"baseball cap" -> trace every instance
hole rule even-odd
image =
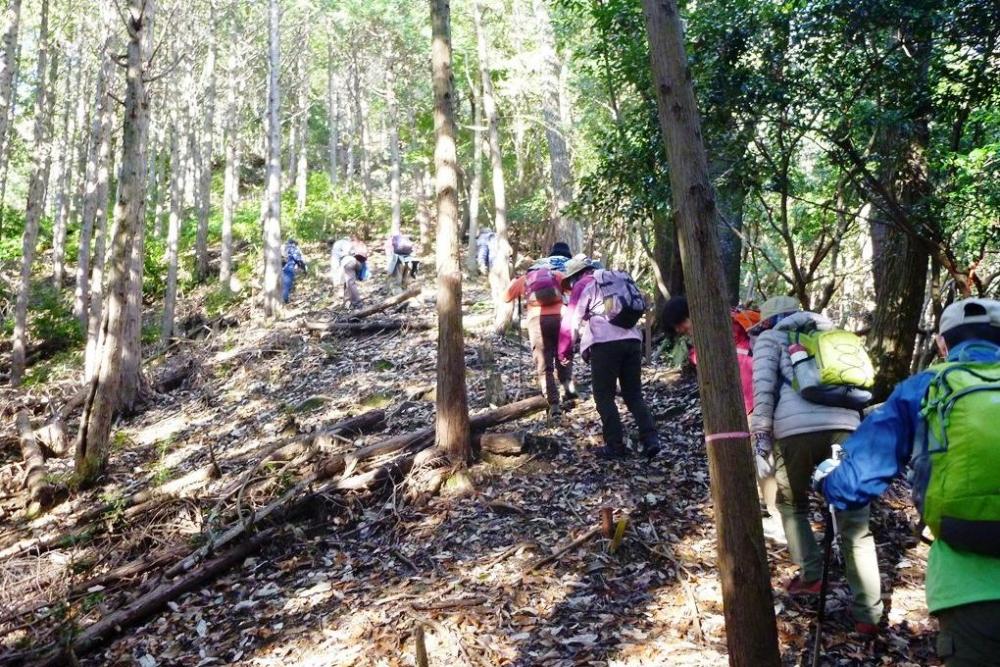
[[[975,324],[985,324],[1000,328],[1000,301],[985,299],[970,298],[958,301],[946,307],[942,314],[940,324],[940,333],[945,333],[959,326]]]

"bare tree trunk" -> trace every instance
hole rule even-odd
[[[97,367],[90,381],[76,446],[75,467],[77,478],[84,484],[93,482],[100,474],[106,463],[112,416],[120,408],[123,358],[134,347],[126,340],[129,292],[135,288],[132,272],[134,246],[140,244],[145,210],[146,146],[149,106],[144,79],[148,38],[156,0],[130,0],[126,12],[129,31],[126,77],[125,110],[123,127],[122,164],[115,215],[115,236],[113,242],[107,305]]]
[[[22,0],[10,0],[2,16],[3,34],[2,32],[3,54],[0,60],[0,146],[7,148],[7,134],[11,108],[14,102],[13,89],[13,80],[17,65],[18,35]]]
[[[109,196],[112,115],[111,100],[108,94],[114,73],[114,64],[112,58],[112,40],[110,36],[105,43],[99,75],[92,128],[92,151],[87,167],[88,175],[84,199],[75,309],[87,336],[85,359],[85,377],[89,381],[96,369],[98,361],[98,346],[102,319]],[[90,234],[96,228],[92,272],[90,266]],[[87,243],[82,241],[86,231]]]
[[[177,291],[178,247],[181,223],[181,209],[179,179],[176,171],[171,180],[170,197],[170,211],[166,242],[166,251],[165,260],[167,267],[167,277],[160,340],[164,346],[174,334],[175,307]],[[170,162],[176,164],[179,156],[179,149],[177,137],[178,131],[176,122],[171,123],[170,132]]]
[[[434,95],[435,161],[437,220],[437,253],[438,293],[437,298],[438,328],[436,445],[447,453],[455,465],[464,465],[470,454],[470,432],[465,375],[464,341],[462,325],[462,276],[459,258],[456,130],[454,119],[454,90],[450,28],[450,3],[446,0],[431,0],[432,46],[432,78]]]
[[[208,277],[209,272],[208,251],[208,223],[211,201],[212,166],[215,99],[216,93],[216,75],[215,71],[216,55],[215,39],[210,39],[207,59],[202,73],[205,81],[204,101],[200,110],[202,123],[201,132],[201,142],[197,152],[199,156],[198,220],[196,243],[196,264],[195,277],[198,282],[204,282]],[[211,10],[211,22],[214,30],[216,26],[214,10]],[[215,5],[209,3],[210,9]]]
[[[229,64],[229,87],[226,108],[226,152],[222,220],[220,266],[220,282],[224,289],[229,289],[232,273],[232,256],[233,242],[232,231],[235,212],[238,205],[240,181],[240,137],[238,117],[239,113],[240,80],[238,56],[234,53]]]
[[[483,175],[482,162],[483,133],[482,122],[482,104],[477,102],[475,91],[475,84],[470,76],[470,101],[472,108],[473,138],[473,176],[470,184],[469,201],[469,220],[466,255],[466,271],[473,277],[478,275],[477,247],[476,243],[479,232],[478,222]]]
[[[695,344],[700,351],[698,369],[718,540],[717,545],[730,666],[777,667],[780,662],[769,573],[757,500],[756,483],[734,349],[731,338],[727,302],[717,239],[717,216],[693,86],[689,75],[681,20],[675,0],[643,0],[659,119],[670,167],[670,182],[694,327]]]
[[[19,386],[24,376],[27,333],[27,315],[32,267],[44,202],[45,187],[51,162],[51,127],[50,88],[55,82],[55,76],[48,73],[49,42],[48,27],[49,5],[48,0],[41,0],[41,13],[38,42],[36,100],[35,98],[34,142],[22,243],[22,260],[19,286],[16,299],[10,381],[12,386]]]
[[[541,91],[542,110],[550,159],[550,174],[553,192],[552,213],[552,224],[549,241],[563,241],[569,244],[573,253],[579,252],[583,246],[582,232],[578,223],[564,213],[573,199],[571,160],[560,111],[560,80],[561,64],[557,53],[551,19],[545,0],[533,0],[542,60]]]
[[[277,317],[281,307],[280,292],[281,231],[280,226],[281,204],[281,157],[280,150],[281,132],[279,118],[280,92],[278,79],[280,70],[279,13],[278,0],[269,0],[269,76],[268,99],[268,145],[266,190],[267,210],[264,227],[264,255],[265,263],[263,292],[264,310],[267,317]]]
[[[474,18],[482,84],[482,104],[487,125],[491,168],[491,181],[494,198],[494,230],[496,234],[496,253],[489,270],[489,279],[495,312],[494,328],[499,332],[509,327],[513,316],[513,304],[506,301],[505,296],[510,283],[511,258],[512,252],[506,215],[506,193],[499,130],[498,116],[492,83],[487,38],[482,24],[481,7],[478,0],[474,4]]]
[[[430,238],[430,227],[431,215],[428,202],[426,176],[425,170],[422,166],[414,167],[413,178],[413,188],[417,209],[416,213],[419,236],[421,246],[427,248]]]
[[[305,56],[300,56],[298,60],[298,82],[299,88],[298,109],[296,121],[298,142],[298,147],[295,184],[296,188],[296,210],[300,213],[305,209],[308,189],[308,117],[310,105],[310,90],[308,70],[303,61]],[[308,42],[308,30],[304,41]]]
[[[328,60],[327,64],[328,70],[328,118],[329,130],[328,151],[329,173],[331,185],[337,185],[339,178],[339,169],[338,158],[340,138],[339,120],[340,116],[340,94],[337,86],[334,62],[333,46],[332,41],[328,48]]]
[[[352,181],[357,173],[355,149],[355,117],[350,113],[347,114],[348,128],[346,147],[345,181]],[[347,91],[350,99],[350,90]]]
[[[395,88],[396,80],[395,63],[391,61],[386,70],[386,97],[389,119],[388,138],[390,153],[390,183],[391,221],[390,233],[395,235],[400,233],[401,225],[401,194],[400,190],[401,170],[401,158],[399,142],[398,117],[397,101]]]
[[[353,84],[352,99],[354,110],[353,131],[357,139],[357,145],[359,153],[362,182],[366,200],[370,199],[372,187],[371,182],[370,163],[366,140],[365,125],[362,107],[362,95],[359,68],[356,54],[352,53],[351,69],[350,71]]]
[[[76,58],[67,58],[65,75],[58,169],[57,189],[54,206],[52,266],[53,270],[53,283],[57,290],[61,290],[65,266],[65,244],[72,184],[71,175],[74,163],[73,140],[75,128],[71,123],[71,101],[74,59],[76,62],[75,99],[81,99],[82,66],[78,48]],[[86,104],[78,104],[78,108],[85,109]]]

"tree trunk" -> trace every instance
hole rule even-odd
[[[494,327],[497,332],[503,331],[509,327],[513,316],[513,304],[506,302],[505,296],[511,280],[510,269],[512,253],[506,215],[506,193],[499,130],[499,123],[491,76],[488,44],[481,18],[481,7],[478,0],[473,4],[473,15],[475,24],[482,85],[482,104],[488,131],[491,170],[491,181],[494,198],[494,230],[496,234],[496,253],[488,273],[495,313]]]
[[[700,127],[700,121],[686,58],[681,20],[675,0],[643,0],[659,120],[670,167],[670,181],[697,347],[701,352],[698,373],[718,535],[718,554],[730,664],[759,667],[780,665],[770,579],[758,507],[755,477],[735,355],[730,334],[729,318],[717,237],[717,214]]]
[[[201,130],[200,145],[197,150],[199,156],[198,221],[196,244],[196,262],[195,277],[197,282],[204,282],[208,277],[209,272],[208,251],[208,227],[211,199],[214,118],[216,87],[215,63],[216,59],[216,40],[210,38],[207,59],[204,65],[203,76],[205,81],[204,100],[200,110],[202,123]],[[216,25],[213,4],[209,3],[213,33]]]
[[[238,56],[234,53],[229,64],[229,77],[230,77],[226,107],[226,158],[225,162],[220,261],[220,281],[225,291],[230,288],[232,269],[232,229],[235,212],[238,204],[240,181],[239,172],[240,164],[239,99],[240,94],[239,63]]]
[[[360,79],[359,66],[356,53],[352,53],[351,75],[353,84],[352,99],[354,110],[353,130],[356,136],[360,162],[360,169],[366,201],[370,199],[372,190],[369,157],[366,142],[364,118],[362,110],[362,95]]]
[[[67,58],[65,73],[58,168],[57,189],[54,205],[52,266],[53,270],[53,283],[56,289],[61,291],[65,266],[65,244],[72,184],[71,174],[73,169],[73,137],[76,129],[71,123],[71,102],[74,58]],[[76,59],[76,82],[74,99],[81,99],[82,64],[78,54]],[[86,108],[86,104],[77,104],[80,109]]]
[[[298,60],[298,83],[299,87],[298,98],[298,108],[296,118],[298,148],[296,164],[294,166],[296,173],[295,183],[296,189],[296,209],[299,214],[304,210],[306,205],[308,185],[308,117],[310,102],[310,89],[308,71],[303,62],[304,56],[300,56]],[[305,37],[305,43],[308,43],[308,31]]]
[[[340,104],[340,94],[336,84],[336,78],[334,64],[333,46],[331,42],[328,48],[328,123],[329,127],[328,154],[329,174],[331,185],[336,186],[339,180],[339,155],[340,132],[339,128]]]
[[[533,0],[542,62],[540,77],[542,112],[550,159],[550,173],[553,195],[551,214],[552,222],[548,242],[563,241],[568,243],[574,254],[582,250],[583,246],[582,232],[578,223],[564,212],[573,199],[571,159],[565,136],[560,109],[560,82],[561,64],[557,53],[551,19],[545,0]]]
[[[263,292],[264,310],[267,317],[276,317],[280,311],[281,234],[280,225],[281,203],[281,172],[279,107],[280,103],[279,90],[280,55],[279,15],[278,0],[269,0],[269,74],[268,97],[268,148],[266,194],[267,210],[264,226],[264,253],[265,263]]]
[[[170,212],[167,232],[165,261],[167,266],[167,276],[160,339],[161,344],[165,345],[173,335],[174,329],[176,297],[177,293],[178,247],[181,223],[180,183],[176,171],[171,179],[170,196]],[[171,164],[177,164],[179,156],[178,130],[176,121],[170,126],[170,158]]]
[[[145,88],[148,37],[156,0],[131,0],[126,12],[129,29],[121,169],[115,213],[115,236],[113,241],[107,305],[97,364],[85,400],[76,447],[75,466],[77,478],[84,484],[92,483],[100,474],[106,461],[112,417],[119,408],[123,383],[123,357],[130,349],[135,354],[135,348],[126,341],[130,291],[136,287],[132,278],[134,246],[140,243],[145,214],[146,142],[148,127],[149,100]]]
[[[50,88],[55,82],[55,76],[49,72],[48,0],[41,0],[36,77],[37,82],[34,115],[34,138],[22,246],[22,258],[19,286],[16,299],[10,381],[12,386],[20,386],[25,370],[25,362],[27,334],[27,317],[32,267],[44,202],[46,184],[51,161],[51,121]]]
[[[394,235],[400,233],[401,225],[401,154],[399,143],[399,139],[397,98],[395,89],[396,81],[396,64],[392,61],[386,69],[386,97],[389,127],[388,132],[388,137],[390,153],[390,184],[391,222],[390,233]]]
[[[112,57],[113,42],[110,36],[105,42],[95,101],[91,154],[87,167],[89,173],[85,192],[81,228],[80,264],[77,274],[76,308],[87,336],[85,359],[85,379],[90,381],[98,363],[98,345],[102,319],[109,194],[112,117],[111,99],[108,93],[113,82],[114,68]],[[91,230],[95,230],[93,259],[91,272],[89,241]],[[87,234],[87,244],[83,243],[82,237],[85,230]]]
[[[482,117],[482,105],[477,103],[475,92],[475,82],[470,78],[470,93],[471,115],[473,126],[473,165],[469,196],[469,220],[466,256],[466,270],[471,277],[478,276],[477,246],[476,242],[479,232],[479,226],[478,222],[482,184],[482,148],[483,144]],[[479,15],[478,9],[474,9],[475,15]]]
[[[2,22],[3,30],[2,34],[3,52],[0,61],[0,146],[6,150],[7,144],[7,135],[10,118],[10,110],[14,103],[13,84],[14,73],[17,67],[18,35],[22,0],[10,0],[2,16]]]
[[[745,190],[740,182],[726,184],[718,193],[719,207],[726,220],[720,218],[719,235],[721,256],[725,278],[726,292],[730,305],[735,305],[740,301],[742,243],[741,233],[743,225]]]
[[[462,275],[459,260],[456,130],[454,119],[454,86],[452,68],[450,5],[449,0],[431,0],[432,46],[432,80],[434,96],[435,162],[437,221],[437,262],[438,284],[437,306],[438,318],[436,445],[447,453],[455,464],[464,465],[470,454],[470,432],[465,373],[464,341],[462,323]]]
[[[417,209],[416,213],[419,236],[421,246],[426,249],[430,241],[430,227],[431,215],[430,208],[428,203],[426,170],[421,166],[414,167],[413,182],[414,197],[416,201]]]

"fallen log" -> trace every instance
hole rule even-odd
[[[485,433],[480,436],[479,440],[481,450],[495,454],[508,455],[519,455],[525,452],[526,433],[522,431],[518,432],[500,433]]]
[[[27,516],[35,517],[53,504],[55,494],[53,488],[46,480],[45,458],[35,437],[27,410],[18,410],[16,420],[20,436],[22,453],[25,463],[25,486],[28,491],[28,499],[26,505]]]
[[[421,331],[433,329],[436,325],[430,322],[398,319],[361,322],[333,322],[307,321],[302,324],[304,328],[313,332],[323,332],[349,335],[401,330]]]
[[[383,311],[410,299],[418,297],[421,292],[420,286],[415,286],[402,293],[384,300],[380,303],[359,310],[349,314],[348,319],[352,321],[362,319]]]
[[[271,540],[279,533],[279,529],[273,528],[258,534],[222,555],[205,562],[198,568],[185,573],[173,580],[162,583],[118,610],[103,617],[76,635],[66,644],[48,652],[36,665],[47,667],[54,667],[73,663],[71,656],[88,651],[124,629],[141,622],[163,609],[171,601],[183,594],[194,590],[239,562]]]

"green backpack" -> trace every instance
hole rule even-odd
[[[993,556],[1000,556],[1000,426],[1000,362],[959,362],[940,363],[932,368],[935,374],[922,402],[922,433],[918,433],[912,471],[914,495],[923,520],[935,536],[957,549]]]
[[[789,352],[792,358],[794,374],[790,380],[794,389],[805,399],[816,404],[859,410],[864,408],[872,399],[870,388],[874,385],[875,373],[871,360],[860,337],[848,331],[834,329],[822,331],[789,331]]]

